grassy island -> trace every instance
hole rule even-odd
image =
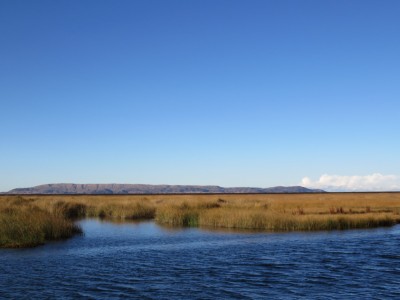
[[[0,247],[26,247],[39,245],[48,241],[66,238],[81,233],[81,229],[72,222],[79,218],[98,218],[121,221],[154,219],[157,223],[172,226],[186,226],[261,230],[270,231],[301,231],[334,230],[391,226],[400,222],[400,193],[324,193],[322,194],[262,194],[162,195],[36,195],[0,196]]]

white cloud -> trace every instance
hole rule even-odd
[[[400,176],[394,175],[383,175],[379,173],[374,173],[374,174],[362,176],[349,176],[331,175],[325,174],[321,176],[318,180],[314,181],[308,177],[304,177],[302,180],[301,185],[308,188],[312,188],[323,189],[327,191],[400,191]]]

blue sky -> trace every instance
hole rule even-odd
[[[400,1],[246,1],[222,0],[174,1],[5,1],[0,2],[0,150],[0,191],[39,184],[65,182],[86,183],[212,184],[226,186],[251,186],[298,185],[305,176],[316,186],[321,175],[350,176],[365,176],[378,173],[400,183],[399,137],[400,79]]]

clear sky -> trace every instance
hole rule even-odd
[[[0,7],[0,191],[46,183],[102,183],[207,184],[229,186],[321,185],[320,176],[368,176],[377,173],[397,184],[400,173],[400,1],[337,0],[333,1],[255,1],[215,0],[69,1],[36,1],[2,0]]]

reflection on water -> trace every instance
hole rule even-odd
[[[317,298],[321,299],[344,298],[400,298],[400,226],[380,229],[308,233],[290,233],[230,232],[189,228],[172,228],[160,227],[152,222],[112,223],[95,220],[85,220],[80,222],[86,234],[65,241],[52,243],[32,249],[0,250],[0,296],[7,298],[101,298],[174,299],[178,298],[211,299],[219,298],[258,299]]]

